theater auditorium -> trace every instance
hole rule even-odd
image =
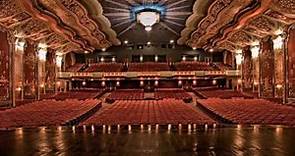
[[[290,0],[0,0],[0,156],[60,155],[167,155],[171,156],[198,155],[252,155],[295,155],[295,58],[295,0]]]

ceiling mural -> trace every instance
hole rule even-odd
[[[134,44],[151,42],[154,43],[168,43],[172,40],[181,45],[186,45],[193,48],[213,49],[234,51],[248,45],[267,36],[275,35],[278,30],[286,29],[290,25],[295,23],[295,1],[291,0],[184,0],[5,0],[0,2],[0,27],[13,33],[16,37],[26,39],[38,43],[45,43],[54,50],[66,53],[72,51],[79,52],[99,50],[105,50],[112,46],[119,46],[123,44],[127,41]]]

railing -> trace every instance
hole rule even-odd
[[[159,77],[163,78],[180,77],[184,76],[185,77],[195,77],[216,76],[220,76],[237,77],[241,75],[241,72],[238,70],[230,70],[226,71],[171,71],[151,72],[106,72],[108,73],[102,72],[59,72],[56,76],[60,79],[81,78],[131,78],[150,77]]]

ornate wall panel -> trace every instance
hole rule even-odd
[[[7,41],[7,34],[1,31],[0,32],[0,57],[1,55],[0,60],[0,101],[9,99],[8,98],[9,84],[9,45]]]
[[[37,82],[36,78],[37,76],[36,67],[37,59],[35,50],[35,46],[32,44],[28,43],[26,49],[25,47],[24,56],[24,94],[25,98],[34,98],[36,95],[36,86]]]
[[[289,89],[289,97],[294,98],[295,98],[295,43],[295,29],[293,28],[290,32],[288,40],[288,53],[289,57],[288,68],[288,73]]]
[[[282,49],[275,49],[274,51],[275,63],[274,61],[275,65],[275,81],[276,91],[275,93],[276,97],[281,97],[283,96],[283,92],[284,76],[284,50]]]
[[[249,46],[248,46],[243,49],[243,54],[244,60],[242,65],[243,65],[242,69],[243,73],[242,71],[243,83],[243,87],[247,89],[252,87],[253,82],[252,67],[251,53],[250,48]]]
[[[47,54],[47,59],[45,67],[46,71],[45,77],[46,89],[49,90],[54,90],[55,80],[56,73],[55,72],[56,65],[55,64],[55,52],[54,54],[53,50],[49,49],[48,53]]]
[[[261,43],[261,48],[262,48],[260,56],[260,63],[261,73],[260,71],[261,80],[260,84],[261,88],[261,96],[267,98],[274,97],[274,55],[273,46],[271,38],[266,38],[268,39],[264,39]]]

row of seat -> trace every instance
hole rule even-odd
[[[33,103],[2,111],[0,111],[0,128],[7,128],[28,127],[51,126],[55,126],[62,125],[68,122],[81,116],[102,103],[98,100],[91,99],[91,100],[80,101],[76,100],[57,101],[55,100],[46,100],[34,102]]]
[[[78,64],[75,64],[67,68],[66,71],[71,72],[78,72],[86,65],[84,64],[76,63]]]
[[[198,100],[198,103],[213,113],[225,119],[232,121],[233,123],[244,124],[269,124],[280,125],[295,126],[295,108],[274,103],[266,100],[260,99],[227,99],[212,98],[204,100]]]
[[[212,89],[201,90],[197,89],[194,91],[206,98],[219,98],[223,99],[238,98],[252,98],[251,96],[241,93],[243,92],[231,90],[214,89],[210,90]]]
[[[95,98],[103,94],[103,90],[85,90],[83,91],[72,91],[64,92],[60,92],[56,94],[45,95],[41,97],[43,98],[41,99],[53,99],[58,100],[75,99],[82,100],[91,99]]]
[[[154,71],[169,71],[170,69],[169,65],[166,63],[153,63],[149,62],[147,63],[129,63],[128,66],[128,71],[132,72],[137,71],[141,72]]]
[[[188,94],[185,90],[179,89],[160,89],[155,91],[155,98],[158,99],[168,98],[177,99],[184,99],[182,100],[188,99],[192,99],[191,95]]]
[[[191,106],[186,104],[180,100],[170,99],[163,100],[121,100],[117,101],[111,106],[105,109],[100,112],[98,112],[81,124],[84,125],[132,125],[149,124],[156,125],[154,124],[164,125],[173,124],[171,125],[184,124],[195,124],[200,125],[209,124],[213,124],[216,122],[210,118],[206,115]]]
[[[87,68],[83,71],[88,72],[122,72],[124,66],[122,65],[124,64],[118,63],[95,63],[93,64],[89,64],[88,68]]]
[[[141,72],[160,71],[170,71],[174,70],[179,71],[219,71],[221,67],[227,67],[226,65],[222,66],[220,64],[220,68],[216,67],[213,65],[209,63],[203,62],[197,62],[193,61],[195,62],[185,62],[175,63],[174,66],[169,66],[169,64],[167,63],[157,63],[153,62],[139,63],[130,63],[126,64],[127,70],[127,71],[132,72]],[[122,72],[124,69],[124,64],[120,63],[92,63],[94,64],[89,64],[85,70],[83,71],[88,72]],[[81,70],[84,66],[80,64],[71,67],[67,69],[67,71],[72,72],[77,72]],[[230,68],[225,68],[228,69],[232,69]]]
[[[175,67],[177,71],[210,71],[219,70],[215,68],[209,63],[203,62],[197,62],[193,61],[195,62],[180,62],[175,64]]]
[[[124,90],[117,90],[111,93],[107,98],[107,99],[114,100],[140,100],[144,99],[144,90],[140,89],[124,89],[126,90],[122,89]]]

